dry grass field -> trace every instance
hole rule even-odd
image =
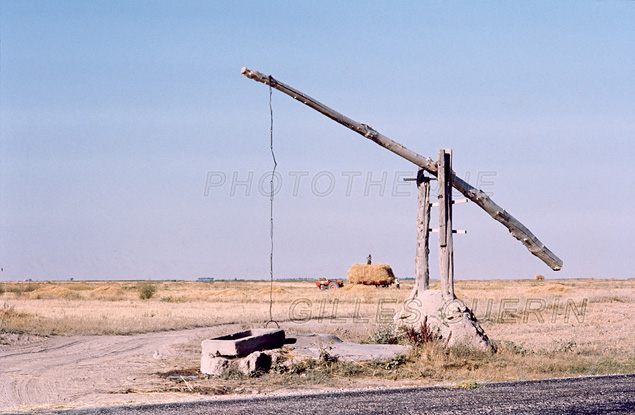
[[[167,381],[165,389],[217,393],[275,386],[279,388],[321,386],[338,387],[358,385],[363,378],[364,385],[461,383],[470,386],[479,382],[635,372],[635,323],[631,315],[635,301],[635,280],[581,279],[540,281],[524,280],[456,281],[456,292],[472,309],[485,330],[498,346],[498,352],[492,355],[459,349],[447,350],[435,343],[416,346],[411,354],[392,361],[360,364],[320,362],[288,371],[274,372],[257,378],[195,379],[182,384],[179,379]],[[262,327],[269,318],[269,282],[235,281],[216,281],[212,283],[166,281],[153,283],[152,288],[142,282],[8,282],[0,285],[0,342],[9,342],[6,332],[49,336],[130,334],[230,324],[234,327]],[[344,285],[341,289],[321,291],[310,281],[286,281],[273,284],[273,316],[288,333],[316,332],[336,334],[344,340],[358,342],[381,342],[390,340],[390,321],[410,292],[414,281],[402,281],[402,289]],[[200,355],[200,338],[182,345],[182,353],[171,363],[177,373],[195,373]],[[140,299],[143,290],[155,290],[148,299]],[[438,289],[438,282],[432,281],[432,289]]]

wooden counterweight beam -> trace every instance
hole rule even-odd
[[[358,133],[407,160],[426,170],[432,175],[437,176],[438,168],[437,163],[429,157],[425,157],[409,149],[378,132],[368,125],[353,120],[299,91],[271,77],[247,68],[242,68],[241,73],[251,79],[268,85],[292,97],[337,122]],[[475,188],[452,172],[452,183],[453,187],[484,210],[493,218],[507,228],[512,235],[527,247],[530,252],[539,258],[552,269],[557,271],[562,268],[563,262],[520,222],[493,201],[482,191]]]

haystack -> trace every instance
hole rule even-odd
[[[377,283],[385,281],[391,283],[395,281],[395,276],[391,268],[388,264],[368,264],[356,263],[347,271],[348,282],[352,284],[369,283]]]

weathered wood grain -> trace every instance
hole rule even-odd
[[[438,183],[439,223],[439,260],[441,289],[444,299],[454,299],[454,272],[453,249],[452,220],[452,155],[451,150],[447,149],[438,151],[438,173],[437,177]]]
[[[417,237],[416,242],[415,265],[415,285],[412,293],[411,298],[416,298],[420,292],[429,289],[429,243],[430,205],[430,179],[425,177],[423,169],[419,169],[417,176],[417,186],[418,202],[416,228],[416,233]]]

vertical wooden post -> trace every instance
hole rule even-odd
[[[424,176],[424,169],[419,169],[417,176],[417,187],[418,203],[416,229],[417,235],[415,262],[415,274],[416,280],[412,298],[429,288],[429,245],[430,211],[430,178]]]
[[[440,275],[442,292],[444,298],[449,299],[455,298],[454,291],[453,247],[452,230],[452,149],[446,149],[438,151],[438,176],[439,220],[439,255]]]

